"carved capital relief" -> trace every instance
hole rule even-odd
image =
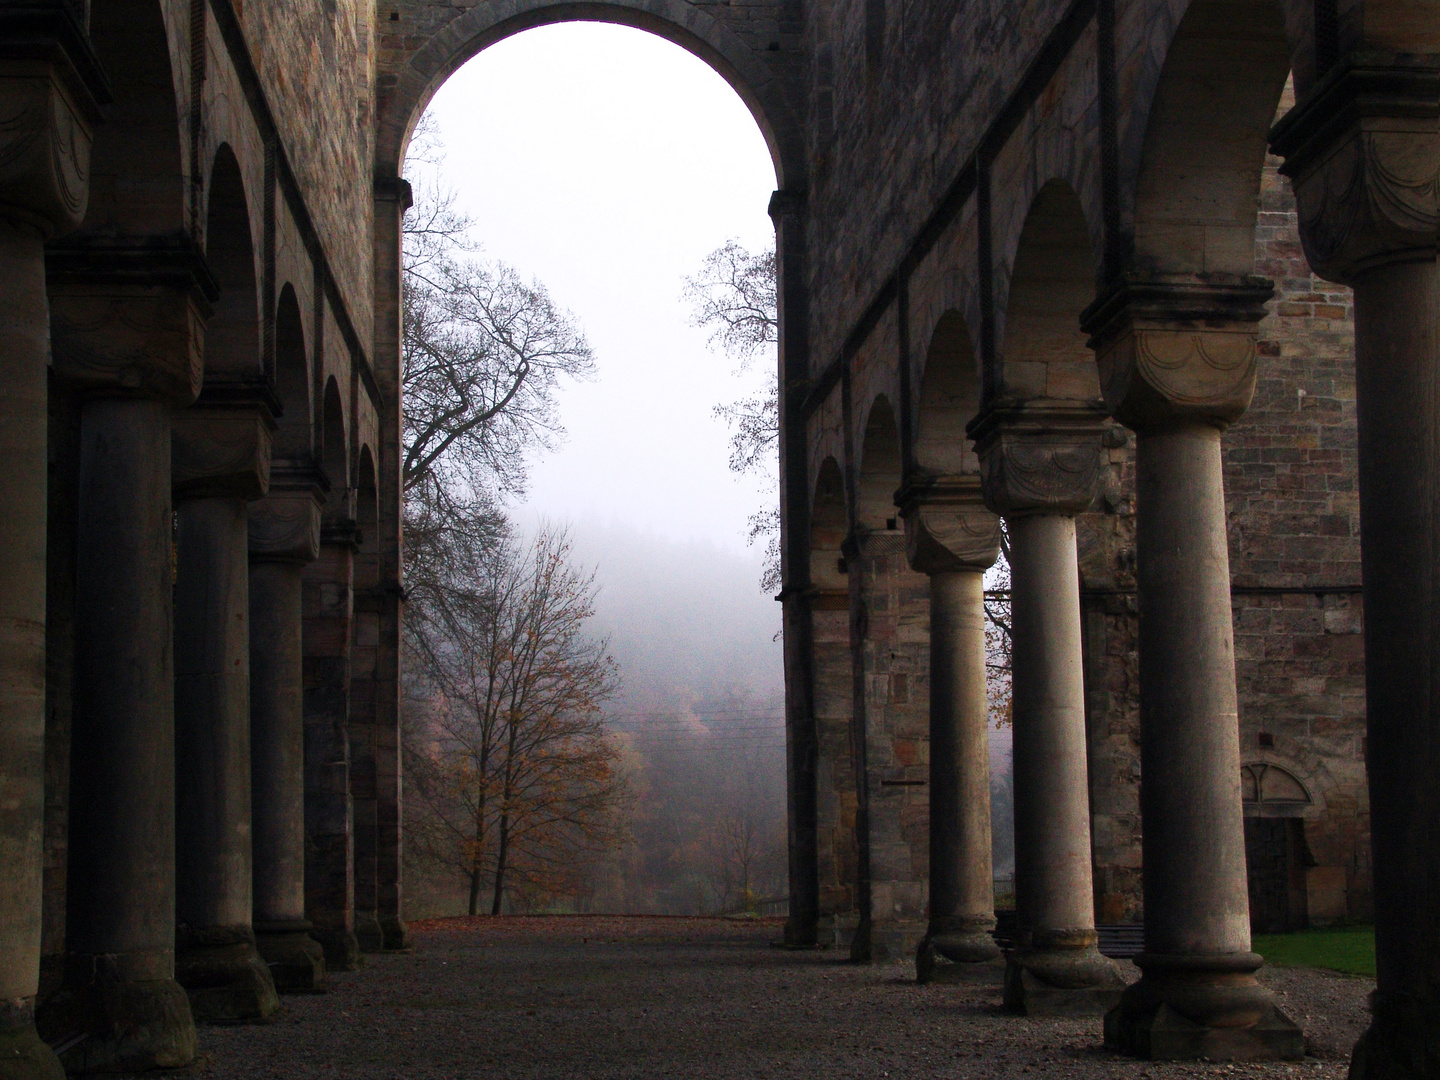
[[[1440,232],[1440,65],[1432,58],[1351,58],[1329,75],[1271,131],[1272,148],[1286,159],[1281,171],[1292,179],[1297,201],[1301,235],[1308,260],[1320,275],[1347,283],[1370,268],[1395,261],[1434,260]]]
[[[252,561],[270,561],[308,563],[318,557],[321,525],[321,502],[316,488],[281,488],[273,486],[264,498],[251,503],[249,510],[249,550]]]
[[[269,486],[271,445],[274,421],[264,408],[206,407],[202,404],[175,413],[172,422],[172,481],[176,498],[230,497],[254,500],[264,496]]]
[[[56,65],[38,60],[0,63],[0,216],[29,223],[46,237],[70,231],[82,221],[88,200],[92,121],[93,105],[82,100]]]
[[[1181,423],[1204,423],[1223,428],[1239,417],[1249,405],[1255,387],[1258,326],[1274,288],[1267,279],[1250,277],[1191,281],[1124,278],[1085,312],[1082,320],[1096,354],[1105,405],[1117,420],[1138,431]]]
[[[57,373],[85,392],[95,395],[152,397],[182,408],[195,400],[203,380],[204,326],[219,290],[199,250],[187,236],[114,238],[74,237],[47,249],[47,285],[51,306],[52,361]]]
[[[981,462],[981,484],[986,505],[997,514],[1012,516],[1034,513],[1078,514],[1088,511],[1100,493],[1102,477],[1102,440],[1105,430],[1105,415],[1099,408],[1080,403],[1031,401],[1020,404],[992,404],[968,428]]]
[[[930,574],[966,571],[983,572],[995,563],[1000,550],[1000,520],[985,506],[978,476],[934,477],[906,485],[896,498],[901,507],[905,531],[907,556],[912,567],[919,572]]]

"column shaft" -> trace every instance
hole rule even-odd
[[[170,408],[156,400],[103,398],[87,401],[82,410],[70,858],[67,986],[76,999],[77,1015],[102,1018],[83,1025],[91,1035],[66,1055],[67,1066],[80,1070],[173,1067],[187,1064],[195,1055],[195,1032],[188,999],[174,978],[175,890],[175,751],[171,589]]]
[[[930,925],[928,939],[935,952],[961,966],[997,960],[1001,953],[988,932],[995,927],[993,892],[983,570],[963,570],[930,574]],[[927,953],[921,945],[921,966]]]
[[[303,631],[303,570],[317,554],[320,509],[314,480],[287,464],[280,465],[281,479],[273,477],[269,496],[249,506],[250,705],[252,780],[254,815],[254,924],[258,945],[279,990],[305,992],[324,988],[326,960],[306,915],[305,745]]]
[[[1432,261],[1392,263],[1355,278],[1356,352],[1368,728],[1367,750],[1374,864],[1377,977],[1372,1024],[1356,1049],[1352,1076],[1386,1076],[1402,1062],[1411,1062],[1417,1076],[1440,1068],[1440,999],[1435,980],[1440,967],[1436,882],[1440,858],[1440,656],[1440,406],[1440,267]]]
[[[0,769],[0,862],[6,869],[0,876],[0,1054],[30,1063],[34,1076],[60,1076],[60,1065],[34,1033],[34,1010],[40,966],[44,806],[47,374],[48,323],[42,236],[29,226],[0,225],[0,360],[5,365],[0,387],[0,448],[7,464],[0,485],[0,540],[6,554],[0,576]]]
[[[350,702],[348,712],[348,730],[350,759],[349,778],[353,811],[355,935],[363,952],[380,952],[386,947],[378,913],[379,818],[378,814],[376,716],[376,666],[379,637],[378,588],[360,589],[357,581],[352,622]],[[373,562],[373,555],[363,551],[356,556],[356,579],[361,576],[362,564]]]
[[[1102,1012],[1115,1002],[1123,985],[1112,964],[1097,952],[1094,925],[1078,569],[1074,517],[1066,514],[1032,513],[1009,517],[1012,576],[1012,659],[1016,890],[1021,940],[1008,965],[1005,996],[1008,1007],[1031,1014]]]
[[[306,862],[305,879],[307,916],[314,927],[313,936],[323,945],[328,968],[352,971],[361,961],[354,929],[353,822],[349,780],[349,741],[348,726],[353,566],[354,545],[347,543],[323,543],[317,561],[306,568],[303,579],[305,790]]]
[[[247,500],[232,495],[183,499],[177,507],[176,641],[177,862],[178,980],[188,988],[196,1017],[210,1021],[231,1022],[269,1017],[279,1006],[270,974],[255,948],[252,926],[251,795],[249,629]]]

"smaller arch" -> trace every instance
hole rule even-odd
[[[311,385],[303,322],[295,289],[289,282],[281,290],[275,314],[275,392],[282,408],[275,437],[273,454],[276,460],[303,461],[313,460],[313,435]]]
[[[1308,786],[1289,769],[1269,761],[1257,760],[1244,763],[1241,767],[1241,789],[1244,812],[1247,817],[1303,817],[1316,804]]]
[[[343,505],[349,489],[348,442],[345,425],[345,413],[337,380],[333,375],[327,379],[324,391],[321,436],[321,465],[331,485],[329,499],[330,509],[337,509]]]
[[[898,519],[894,496],[901,484],[902,466],[898,429],[892,408],[884,395],[878,395],[872,403],[864,435],[857,481],[856,521],[862,528],[877,531],[898,529]]]
[[[914,452],[916,463],[920,468],[936,475],[978,474],[979,463],[965,428],[978,412],[980,403],[980,382],[976,355],[964,317],[955,311],[948,311],[941,317],[931,337],[922,372]]]
[[[827,457],[822,464],[816,479],[810,524],[810,575],[812,587],[820,593],[839,593],[848,590],[848,579],[842,554],[842,547],[848,527],[843,474],[834,457]]]
[[[205,332],[205,377],[207,384],[214,377],[244,381],[263,377],[260,341],[258,289],[256,283],[256,267],[248,207],[242,174],[236,156],[228,144],[222,144],[216,151],[211,174],[205,233],[206,258],[221,290]]]
[[[995,383],[1002,397],[1022,400],[1099,401],[1101,394],[1096,366],[1080,322],[1082,313],[1095,297],[1099,263],[1083,207],[1073,188],[1065,180],[1053,179],[1043,185],[1030,206],[1018,243],[1005,304],[999,378]]]
[[[356,468],[356,489],[355,518],[359,531],[359,547],[354,564],[354,583],[356,590],[374,590],[380,585],[380,564],[378,491],[375,466],[371,448],[366,445],[361,447]]]

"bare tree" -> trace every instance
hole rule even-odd
[[[444,586],[425,593],[408,625],[408,646],[417,661],[410,676],[411,720],[407,730],[407,774],[416,797],[408,836],[417,856],[432,866],[465,876],[471,915],[478,911],[482,888],[489,886],[491,914],[500,914],[507,890],[553,895],[577,891],[585,864],[622,840],[626,787],[616,767],[618,753],[605,732],[602,709],[616,689],[616,670],[604,642],[587,639],[584,626],[593,613],[594,579],[570,564],[570,543],[563,532],[542,531],[527,548],[508,537],[500,544],[473,544],[463,551],[451,549]]]
[[[711,330],[710,344],[735,362],[737,374],[748,371],[758,358],[768,359],[766,388],[760,392],[714,409],[716,415],[726,420],[731,429],[729,469],[739,474],[760,474],[775,482],[778,451],[778,365],[774,349],[778,342],[778,307],[775,252],[772,247],[754,254],[732,238],[705,258],[698,273],[685,279],[683,295],[692,305],[692,324]],[[760,588],[772,592],[780,588],[779,509],[771,507],[750,515],[749,542],[766,540],[766,555]]]
[[[412,143],[411,159],[431,166],[414,182],[415,200],[403,224],[402,395],[404,401],[402,477],[407,545],[407,588],[436,582],[443,549],[448,543],[498,542],[503,531],[503,502],[524,491],[529,452],[554,448],[562,434],[556,396],[562,377],[582,379],[594,375],[593,353],[572,315],[555,304],[542,284],[524,282],[513,268],[481,258],[471,238],[473,222],[456,208],[455,196],[432,178],[442,152],[432,129],[423,124]]]

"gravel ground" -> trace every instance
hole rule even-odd
[[[832,952],[789,952],[768,946],[779,935],[779,921],[571,917],[447,920],[418,924],[411,953],[370,957],[366,969],[336,976],[329,994],[287,997],[279,1017],[268,1025],[201,1029],[201,1075],[216,1078],[342,1078],[346,1080],[607,1080],[623,1078],[956,1077],[1170,1078],[1184,1076],[1253,1076],[1340,1080],[1346,1073],[1349,1049],[1364,1025],[1369,981],[1302,969],[1261,972],[1308,1035],[1311,1056],[1302,1063],[1257,1065],[1159,1064],[1120,1058],[1102,1049],[1100,1020],[1023,1020],[998,1011],[998,988],[920,987],[913,982],[913,965],[852,966]]]

